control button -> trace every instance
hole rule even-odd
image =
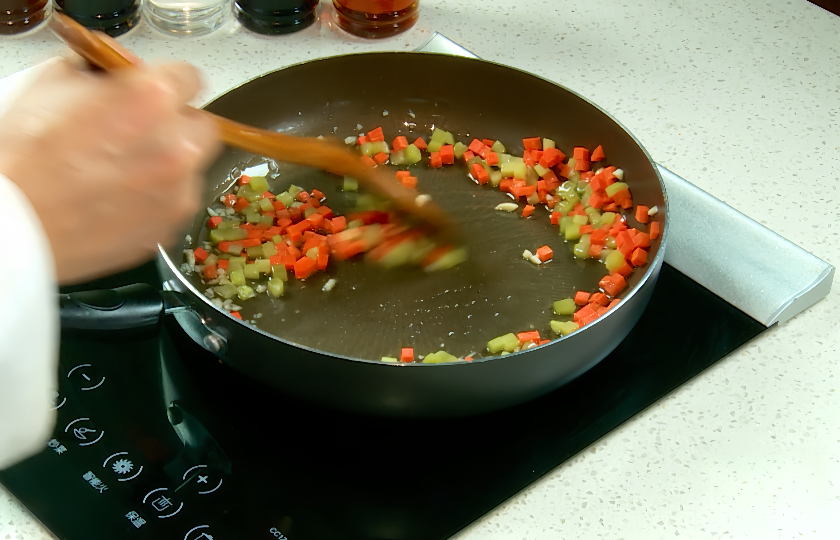
[[[153,510],[157,513],[157,518],[164,519],[170,518],[177,514],[183,509],[184,503],[173,500],[169,492],[169,488],[158,488],[147,493],[143,500],[143,504],[149,504]]]
[[[78,441],[78,445],[83,447],[92,445],[98,442],[102,439],[104,432],[95,428],[89,418],[83,417],[71,421],[65,428],[64,432],[71,434]]]
[[[184,540],[214,540],[214,537],[209,534],[209,525],[199,525],[189,530],[184,537]]]
[[[208,495],[218,490],[221,486],[223,482],[222,478],[218,478],[212,471],[208,471],[207,465],[197,465],[187,470],[181,478],[188,482],[192,489],[196,491],[198,495]]]
[[[75,384],[80,386],[80,390],[84,391],[88,391],[96,389],[102,386],[105,381],[105,377],[97,374],[90,364],[81,364],[69,370],[67,377],[69,379]]]
[[[108,469],[116,475],[119,482],[124,482],[133,480],[139,476],[143,470],[143,466],[137,466],[134,460],[132,460],[128,452],[118,452],[108,457],[103,463],[102,467]]]
[[[66,402],[68,400],[57,391],[55,391],[51,401],[52,406],[52,410],[56,410],[61,408]]]

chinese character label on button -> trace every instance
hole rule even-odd
[[[108,489],[107,486],[90,471],[89,471],[83,475],[83,479],[87,481],[93,488],[98,490],[101,493]]]
[[[54,450],[57,454],[61,454],[67,451],[66,447],[60,444],[57,439],[52,439],[47,443],[48,447]]]
[[[127,519],[129,519],[132,524],[137,528],[139,528],[147,522],[141,517],[140,517],[138,513],[134,511],[132,511],[125,515]]]

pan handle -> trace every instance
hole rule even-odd
[[[157,325],[173,303],[171,299],[165,298],[165,294],[174,294],[170,292],[161,293],[156,287],[140,283],[113,289],[86,291],[59,295],[61,328],[81,330],[126,330]]]

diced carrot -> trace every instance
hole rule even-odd
[[[293,223],[291,219],[287,218],[280,218],[278,219],[277,220],[277,226],[281,229],[281,233],[279,234],[282,234],[287,227]]]
[[[642,232],[638,232],[633,238],[633,243],[635,247],[640,248],[646,248],[650,247],[650,235]]]
[[[528,217],[532,215],[535,209],[535,207],[529,204],[524,207],[524,208],[522,212],[522,217]]]
[[[598,292],[590,295],[590,303],[597,304],[601,306],[607,306],[610,302],[607,296],[604,293]]]
[[[501,181],[499,187],[501,192],[510,192],[513,185],[513,181],[515,181],[511,178],[507,178],[502,180]]]
[[[582,319],[587,318],[593,316],[597,316],[597,314],[591,306],[587,302],[583,307],[574,313],[573,316],[574,321],[578,322]]]
[[[647,252],[640,248],[636,248],[633,252],[630,258],[630,261],[632,265],[637,267],[641,266],[646,263],[647,259]]]
[[[592,314],[585,317],[580,318],[577,322],[581,325],[579,326],[584,326],[593,322],[599,317],[598,313],[594,310],[592,310]]]
[[[617,211],[618,207],[617,203],[611,202],[609,203],[604,205],[603,207],[603,211],[608,212],[613,212]]]
[[[325,245],[319,248],[319,252],[317,260],[317,269],[321,271],[325,270],[327,268],[329,257],[329,252]]]
[[[360,146],[369,142],[371,142],[369,138],[366,136],[360,136],[358,137],[357,138],[357,144],[360,145]]]
[[[626,277],[627,276],[631,274],[633,270],[632,266],[625,260],[625,261],[622,266],[617,269],[614,273],[619,274]]]
[[[619,204],[623,209],[628,210],[633,206],[632,200],[630,197],[626,197],[628,198],[623,199]]]
[[[525,150],[542,150],[542,139],[539,137],[534,137],[532,138],[523,138],[523,145]]]
[[[237,311],[236,311],[229,312],[230,315],[238,319],[242,320],[242,318],[241,314]]]
[[[194,256],[197,263],[202,263],[206,260],[209,255],[207,251],[200,247],[197,247],[194,251]]]
[[[473,361],[473,357],[469,356],[466,356],[464,359],[464,360],[469,362]]]
[[[381,152],[377,154],[376,154],[373,159],[374,160],[376,164],[381,165],[388,161],[389,157],[388,154],[384,153],[385,152]]]
[[[589,161],[596,162],[603,160],[605,156],[602,146],[598,145],[593,151]]]
[[[572,167],[566,163],[567,164],[563,164],[559,167],[558,172],[559,176],[560,176],[564,178],[568,178],[571,174],[573,171]]]
[[[239,186],[245,185],[250,183],[250,178],[249,176],[242,174],[244,175],[241,175],[237,182]]]
[[[533,330],[535,331],[523,332],[517,333],[516,335],[521,345],[522,344],[531,341],[535,341],[540,342],[540,336],[539,331]]]
[[[376,163],[370,156],[364,155],[360,157],[360,161],[361,159],[362,163],[370,167],[376,167]]]
[[[598,315],[599,316],[600,316],[606,313],[609,309],[608,307],[599,305],[595,307],[594,308],[594,309]]]
[[[294,259],[296,261],[302,257],[303,255],[300,250],[296,246],[290,245],[287,248],[287,250]]]
[[[315,199],[321,200],[325,199],[325,195],[319,190],[317,189],[313,189],[311,193],[312,197],[317,198]]]
[[[299,241],[304,231],[309,230],[312,226],[312,222],[304,220],[296,224],[286,227],[292,241],[295,242]]]
[[[217,228],[219,224],[223,221],[223,218],[219,216],[213,216],[208,219],[208,227],[212,229]]]
[[[326,206],[322,206],[317,209],[317,213],[323,216],[324,218],[329,219],[333,217],[333,213],[331,209]]]
[[[641,205],[637,205],[635,215],[637,221],[645,224],[649,222],[650,216],[648,215],[649,207]]]
[[[294,267],[295,277],[298,279],[305,279],[313,274],[317,269],[317,262],[309,257],[305,256],[297,260]]]
[[[442,159],[439,152],[432,152],[430,155],[430,166],[433,168],[441,168],[443,163],[442,164]]]
[[[233,207],[237,200],[236,195],[232,193],[229,193],[225,195],[224,200],[224,205],[229,207]]]
[[[490,147],[494,144],[495,144],[495,141],[490,139],[482,139],[482,142],[485,146]]]
[[[258,229],[252,228],[247,230],[247,238],[261,238],[263,234],[263,231]]]
[[[398,178],[411,176],[411,172],[406,170],[404,171],[397,171],[396,173],[396,177]]]
[[[550,191],[554,190],[555,188],[560,186],[561,183],[555,174],[552,170],[547,170],[546,174],[543,177],[543,179],[546,183],[546,189]]]
[[[590,157],[589,156],[589,150],[584,147],[574,147],[573,152],[573,158],[577,161],[589,161]]]
[[[481,149],[476,153],[481,157],[486,160],[488,155],[492,152],[488,146],[482,145]]]
[[[553,225],[558,225],[559,221],[562,216],[562,212],[557,211],[553,211],[555,212],[552,212],[550,217],[552,226]]]
[[[374,128],[376,129],[369,131],[367,135],[371,142],[381,142],[385,140],[383,131],[381,127]]]
[[[583,234],[589,234],[593,232],[593,226],[589,224],[585,224],[587,225],[580,226],[580,233]]]
[[[483,185],[489,181],[489,175],[482,165],[478,163],[474,163],[471,168],[471,174],[478,183]]]
[[[473,140],[467,148],[475,154],[478,154],[484,145],[481,141],[477,139],[473,139]]]
[[[575,168],[575,170],[580,171],[585,171],[589,170],[590,166],[590,161],[581,160],[580,161],[576,161]]]
[[[549,246],[545,245],[537,249],[536,254],[540,261],[545,262],[553,258],[553,250]]]
[[[599,209],[603,207],[607,199],[607,197],[598,191],[594,191],[590,196],[589,205],[596,209]]]
[[[620,303],[621,301],[621,299],[616,298],[612,300],[607,307],[610,309],[614,307]]]
[[[496,152],[489,152],[486,157],[487,164],[492,166],[496,166],[499,164],[499,160],[498,155]]]
[[[346,218],[343,216],[332,217],[331,221],[333,229],[333,233],[337,233],[341,232],[346,229]]]
[[[241,242],[235,242],[223,241],[218,244],[219,250],[225,253],[232,253],[236,252],[241,251],[242,247]]]
[[[413,362],[414,358],[414,352],[413,348],[401,348],[401,354],[400,358],[401,362],[405,363],[409,363]]]
[[[309,215],[305,220],[310,222],[313,228],[318,228],[324,220],[324,216],[316,212]]]
[[[422,137],[418,137],[413,143],[416,147],[422,151],[427,149],[427,144],[425,141]]]
[[[550,342],[552,340],[548,339],[544,339],[539,341],[538,345],[543,345]]]
[[[462,157],[465,162],[468,162],[475,157],[475,155],[472,151],[466,150],[468,151],[465,151]]]
[[[204,267],[203,272],[205,278],[209,280],[216,279],[218,276],[217,268],[215,264],[209,264]]]
[[[601,252],[604,248],[604,244],[600,244],[592,243],[591,242],[589,252],[590,257],[595,258],[599,257]]]
[[[408,189],[416,189],[417,183],[417,178],[412,176],[407,176],[409,177],[404,177],[400,178],[401,184]]]
[[[233,207],[235,210],[240,211],[249,206],[251,204],[243,197],[239,197]]]
[[[407,147],[408,145],[407,138],[404,136],[397,136],[394,140],[392,144],[392,151],[397,152]]]
[[[454,158],[455,160],[454,151],[454,146],[447,144],[440,147],[439,151],[442,163],[448,165],[454,164]]]
[[[564,153],[559,150],[555,148],[545,148],[541,161],[544,161],[551,167],[555,166],[562,162],[566,157]]]
[[[590,240],[591,243],[600,244],[606,244],[607,232],[603,230],[599,229],[595,230],[591,233]]]
[[[577,291],[574,297],[574,301],[576,305],[584,306],[589,303],[590,293],[583,291]]]
[[[543,151],[541,150],[532,150],[530,155],[531,159],[537,163],[542,159],[543,155]]]
[[[657,239],[660,233],[660,223],[656,221],[655,221],[650,224],[650,239],[652,240]]]
[[[599,283],[600,288],[604,290],[609,295],[614,297],[626,287],[626,281],[621,274],[612,274],[601,279]]]
[[[229,266],[229,260],[227,259],[220,259],[217,264],[218,269],[222,269],[226,271],[228,270]]]
[[[580,178],[586,182],[590,182],[591,178],[594,176],[594,172],[590,170],[586,170],[586,171],[580,173]]]

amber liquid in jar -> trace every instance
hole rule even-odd
[[[419,0],[333,0],[338,25],[346,31],[354,35],[366,38],[382,38],[396,35],[412,27],[417,21],[419,14]]]
[[[91,29],[103,32],[113,37],[121,35],[135,26],[140,19],[140,0],[55,0],[55,6],[57,11],[71,17],[81,24]]]
[[[29,30],[35,27],[45,20],[48,13],[48,0],[0,0],[0,35],[8,35],[21,33]]]

